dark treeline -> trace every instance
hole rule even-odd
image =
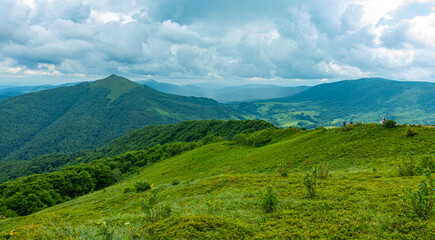
[[[82,163],[87,163],[93,160],[114,156],[130,151],[145,150],[158,144],[162,145],[167,143],[180,142],[189,142],[198,141],[208,135],[220,136],[227,140],[231,140],[234,135],[242,133],[246,134],[269,128],[276,128],[272,124],[262,120],[232,120],[228,121],[218,120],[200,120],[196,121],[185,121],[177,124],[148,126],[131,132],[126,135],[112,141],[99,149],[82,151],[71,154],[54,153],[41,156],[29,161],[0,161],[0,183],[16,179],[20,177],[56,171],[61,169],[66,166],[70,166]]]

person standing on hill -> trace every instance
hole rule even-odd
[[[346,125],[346,121],[343,122],[343,127],[347,126]]]
[[[386,120],[383,116],[382,120],[382,124],[384,124]]]

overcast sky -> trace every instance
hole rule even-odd
[[[158,81],[177,83],[207,82],[236,84],[257,83],[268,83],[286,85],[309,85],[340,80],[367,77],[383,77],[387,79],[435,82],[435,0],[306,0],[302,1],[278,0],[65,0],[0,0],[0,84],[18,83],[27,85],[45,83],[53,84],[98,79],[114,73],[136,80],[153,78]]]

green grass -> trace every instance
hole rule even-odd
[[[150,166],[112,186],[25,217],[0,219],[0,237],[15,239],[212,239],[308,239],[316,238],[327,239],[435,239],[435,219],[433,215],[427,220],[411,219],[404,213],[400,197],[406,190],[415,188],[423,176],[399,177],[395,168],[397,159],[410,158],[418,159],[424,156],[434,159],[435,128],[415,127],[416,136],[406,137],[404,125],[389,130],[377,125],[371,124],[342,129],[320,129],[308,131],[276,130],[276,136],[282,136],[270,144],[257,148],[236,145],[230,141],[209,144]],[[168,204],[173,208],[171,217],[154,222],[149,222],[141,206],[150,191],[142,193],[130,192],[124,193],[125,188],[133,188],[137,181],[146,181],[152,183],[161,205]],[[304,175],[320,162],[329,162],[330,176],[325,180],[318,179],[317,194],[313,199],[308,197],[302,181]],[[272,213],[265,213],[261,204],[262,195],[268,185],[272,185],[278,200],[277,210]],[[288,168],[288,177],[283,177],[276,171],[283,161]],[[179,180],[179,185],[173,185],[174,180]]]

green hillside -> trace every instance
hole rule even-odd
[[[186,120],[211,119],[237,119],[242,118],[238,113],[211,99],[179,96],[157,92],[149,87],[140,85],[122,77],[114,75],[94,82],[89,82],[70,87],[64,87],[32,93],[10,98],[0,101],[0,160],[28,160],[44,154],[55,152],[62,153],[72,153],[80,150],[96,148],[132,130],[148,125],[177,123]]]
[[[0,183],[16,179],[17,178],[34,174],[40,174],[59,170],[66,166],[89,162],[96,159],[114,156],[129,151],[145,150],[156,145],[177,142],[190,142],[199,141],[209,135],[220,136],[227,140],[231,140],[234,135],[241,133],[249,133],[269,128],[276,128],[271,124],[262,120],[231,120],[227,121],[219,120],[189,120],[177,124],[163,125],[154,125],[135,130],[106,144],[102,148],[81,151],[69,154],[54,153],[43,155],[27,161],[23,160],[15,161],[0,161]]]
[[[426,178],[422,174],[426,168],[434,170],[435,160],[435,128],[402,126],[389,129],[376,124],[365,124],[341,128],[303,131],[296,129],[271,129],[246,135],[236,135],[233,141],[204,142],[180,154],[145,165],[138,173],[132,172],[124,176],[118,183],[92,193],[24,217],[0,219],[0,237],[12,239],[267,239],[435,239],[434,211],[421,217],[408,210],[409,200],[408,190],[418,189],[418,184]],[[312,172],[313,167],[317,167],[317,175],[311,174],[311,181],[316,181],[314,197],[309,195],[306,188],[307,174]],[[152,153],[130,152],[137,163],[149,158]],[[152,184],[152,190],[144,190],[142,180]],[[122,155],[116,161],[122,163],[127,155]],[[323,174],[324,167],[328,166],[329,174]],[[429,200],[433,203],[433,189]]]
[[[294,126],[310,128],[321,126],[341,126],[343,122],[379,122],[383,117],[396,120],[399,124],[435,124],[435,84],[426,82],[404,82],[373,78],[368,79],[350,80],[318,85],[290,97],[253,103],[243,103],[233,106],[240,112],[251,118],[260,118],[271,122],[278,126]]]

